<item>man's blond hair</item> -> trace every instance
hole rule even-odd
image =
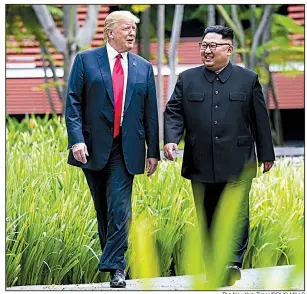
[[[114,30],[121,21],[124,21],[129,20],[135,22],[135,24],[139,23],[140,22],[139,18],[138,18],[129,11],[115,11],[111,13],[106,17],[104,26],[103,37],[104,41],[107,41],[108,39],[108,32]]]

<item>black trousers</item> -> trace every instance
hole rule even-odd
[[[226,186],[227,182],[219,183],[207,183],[191,181],[194,199],[198,218],[199,221],[203,221],[205,223],[209,238],[209,244],[211,244],[212,232],[212,225],[216,211],[218,205],[222,194]],[[249,194],[252,182],[252,180],[248,180],[244,182],[233,182],[228,185],[244,185],[240,187],[244,189],[242,200],[239,205],[239,210],[235,222],[235,227],[238,231],[232,244],[235,244],[232,253],[232,260],[229,260],[229,265],[236,265],[242,268],[243,258],[248,246],[249,226]],[[214,248],[205,248],[203,249],[206,254],[211,253]],[[227,214],[224,217],[227,222]],[[201,228],[203,224],[199,227]]]
[[[119,134],[114,140],[109,159],[106,165],[102,170],[94,171],[87,169],[83,169],[86,178],[92,195],[97,216],[98,230],[102,253],[98,267],[100,271],[109,271],[117,269],[124,270],[127,264],[124,255],[128,246],[128,236],[129,222],[131,218],[132,211],[131,204],[131,197],[133,181],[134,176],[129,173],[126,168],[123,156],[121,138]]]

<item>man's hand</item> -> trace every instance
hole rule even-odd
[[[146,165],[147,175],[148,177],[152,175],[156,170],[158,163],[158,159],[154,158],[147,158],[146,161]]]
[[[73,155],[76,160],[84,164],[88,163],[87,162],[86,156],[89,156],[86,144],[84,143],[80,143],[73,145],[72,150]]]
[[[173,143],[169,143],[164,146],[164,156],[168,159],[173,161],[174,160],[173,151],[175,151],[177,155],[179,153],[178,146],[177,144]]]
[[[264,162],[260,161],[258,164],[258,167],[262,167],[261,166],[263,162],[263,173],[265,173],[269,171],[272,167],[274,163],[275,162]]]

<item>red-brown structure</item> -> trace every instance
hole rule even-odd
[[[38,114],[51,113],[51,109],[45,90],[38,90],[38,87],[44,83],[44,78],[42,66],[41,53],[37,43],[30,40],[25,40],[22,45],[21,51],[13,48],[7,49],[6,56],[7,65],[6,88],[6,112],[13,115],[18,114],[34,113]],[[294,77],[286,76],[278,72],[274,72],[274,78],[277,90],[277,95],[280,109],[300,109],[304,108],[304,77],[303,73]],[[199,49],[198,44],[199,38],[181,38],[178,49],[178,66],[190,67],[200,65],[201,61],[200,57],[197,53]],[[102,36],[104,21],[110,10],[110,6],[102,5],[99,11],[99,17],[97,31],[91,43],[91,48],[100,47],[103,43]],[[299,24],[304,25],[304,5],[288,5],[288,14]],[[50,48],[55,65],[61,73],[63,64],[63,56]],[[87,5],[78,5],[78,15],[79,25],[83,26],[87,11]],[[56,112],[61,114],[61,102],[56,91],[53,87],[51,93],[55,106]],[[157,43],[151,43],[150,47],[152,64],[156,66],[156,61]],[[304,35],[290,36],[295,44],[300,45],[304,43]],[[163,98],[164,104],[167,100],[167,84],[168,76],[164,75],[164,94]],[[275,107],[270,97],[268,105],[271,110]],[[166,52],[168,49],[168,44],[166,44]],[[136,48],[132,51],[136,52]]]

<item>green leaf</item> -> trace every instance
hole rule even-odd
[[[150,5],[132,5],[131,7],[134,13],[138,13],[146,11],[149,7],[150,9]]]
[[[278,25],[282,26],[285,31],[289,33],[304,34],[304,27],[300,25],[296,24],[296,22],[291,18],[290,17],[278,14],[273,14],[273,22]]]
[[[62,17],[64,16],[63,10],[55,5],[47,5],[48,10],[51,14],[55,16]]]

